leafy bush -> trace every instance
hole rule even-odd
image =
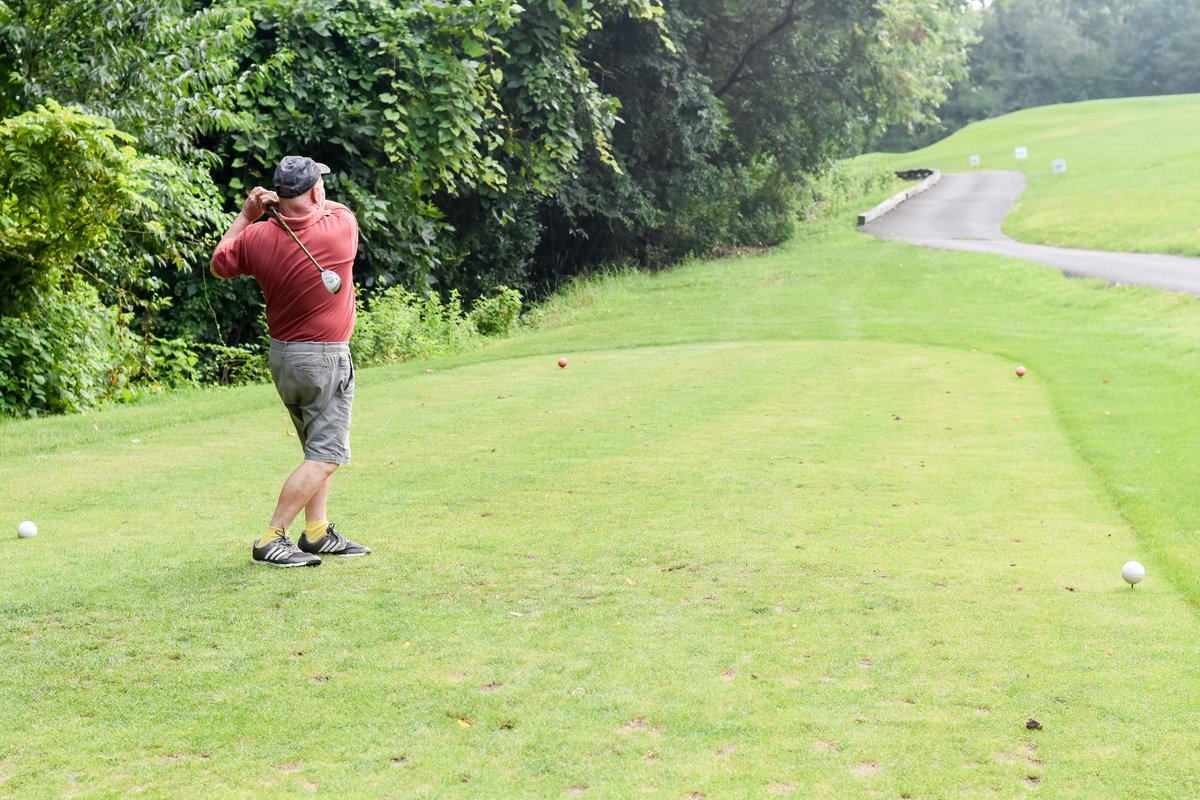
[[[91,408],[125,391],[124,366],[133,357],[126,330],[118,316],[101,304],[93,287],[80,284],[71,289],[42,295],[20,314],[0,317],[0,411],[8,415],[36,415],[40,413],[69,413]]]
[[[264,346],[249,344],[231,346],[210,344],[192,344],[191,349],[200,356],[197,365],[197,382],[203,384],[237,385],[242,384],[267,382],[271,380],[267,351]]]
[[[818,174],[808,176],[799,183],[797,205],[800,218],[808,220],[821,218],[840,205],[883,191],[897,184],[898,180],[894,174],[878,165],[843,161],[833,164]]]
[[[452,292],[449,302],[443,303],[436,293],[428,292],[422,297],[400,286],[392,286],[375,295],[367,308],[361,301],[355,331],[351,344],[357,362],[363,366],[415,360],[461,352],[477,340],[478,335],[473,325],[465,318],[457,292]]]
[[[138,203],[136,152],[128,146],[131,137],[115,129],[110,121],[49,101],[34,110],[0,122],[0,314],[19,315],[72,274],[80,257],[103,249],[125,208]]]
[[[521,292],[501,286],[495,295],[478,300],[468,314],[463,313],[462,302],[456,290],[450,292],[450,300],[445,302],[432,290],[422,296],[397,285],[381,291],[366,302],[359,300],[359,316],[350,345],[354,350],[354,359],[362,366],[427,359],[434,356],[461,353],[485,336],[504,336],[513,331],[521,314]]]
[[[660,250],[659,261],[668,262],[687,255],[706,256],[721,247],[755,247],[774,246],[792,234],[795,213],[793,185],[779,175],[776,165],[768,158],[758,163],[747,165],[737,164],[720,167],[701,165],[671,190],[667,207],[670,213],[656,235]]]
[[[151,384],[165,388],[175,388],[198,385],[200,357],[189,342],[177,339],[165,339],[157,337],[149,337],[145,342],[142,358],[140,364],[141,372],[139,376]]]
[[[505,336],[512,332],[520,315],[522,300],[520,292],[512,288],[501,286],[495,295],[477,300],[467,316],[468,320],[481,336]]]
[[[796,216],[796,188],[794,183],[782,177],[773,159],[767,158],[742,170],[742,190],[738,201],[737,212],[731,221],[728,240],[735,246],[767,247],[776,245],[790,237],[794,231]]]
[[[76,411],[98,405],[106,399],[133,397],[130,379],[138,370],[139,344],[127,329],[131,315],[115,306],[106,307],[104,294],[115,294],[136,275],[137,267],[113,258],[110,270],[96,267],[109,248],[121,249],[114,242],[125,209],[141,207],[145,161],[128,145],[132,138],[116,129],[109,120],[49,101],[31,111],[0,121],[0,339],[0,381],[3,385],[0,409],[9,414]]]

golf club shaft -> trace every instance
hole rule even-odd
[[[308,250],[279,214],[275,206],[267,206],[267,213],[276,219],[283,228],[299,246],[321,273],[325,271],[320,265],[312,254]]]

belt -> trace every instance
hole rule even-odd
[[[322,342],[300,341],[282,341],[271,338],[270,343],[270,350],[278,352],[288,351],[295,352],[349,352],[349,342]]]

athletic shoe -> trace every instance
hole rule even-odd
[[[252,559],[255,564],[270,565],[285,568],[292,567],[317,566],[322,562],[319,557],[300,551],[287,535],[283,535],[268,542],[260,547],[256,541],[252,549]]]
[[[331,522],[327,527],[325,534],[316,541],[308,541],[307,532],[302,533],[298,541],[299,549],[310,554],[345,556],[361,556],[372,552],[370,548],[351,541],[337,531]]]

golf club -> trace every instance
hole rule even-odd
[[[275,219],[300,247],[321,273],[321,279],[326,289],[332,294],[337,294],[341,288],[341,281],[339,276],[334,272],[324,269],[316,260],[282,218],[273,204],[267,207],[267,214]]]

